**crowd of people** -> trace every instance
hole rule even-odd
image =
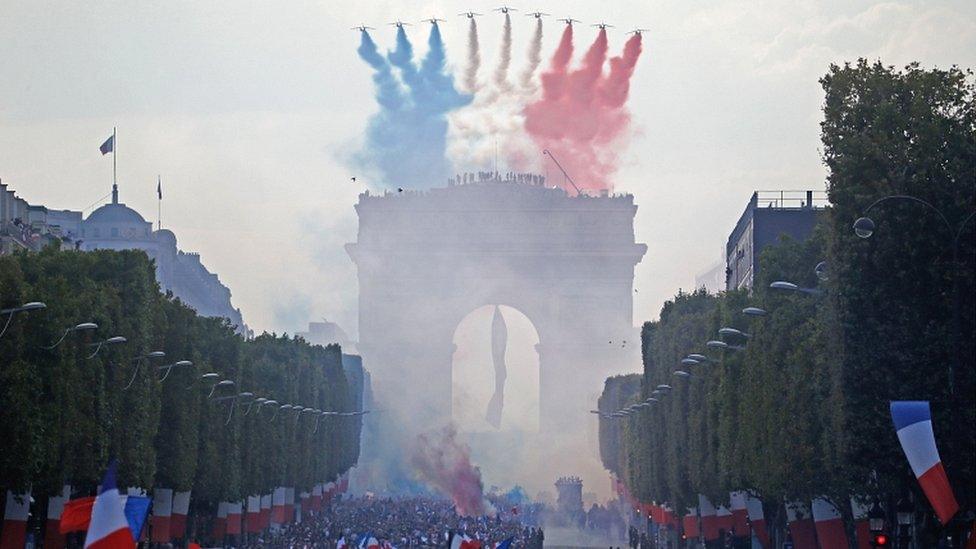
[[[253,535],[242,543],[243,548],[312,549],[333,549],[344,546],[350,549],[368,546],[372,537],[382,549],[400,549],[414,547],[447,547],[451,534],[479,541],[482,548],[489,549],[506,540],[511,539],[511,548],[542,549],[544,535],[542,529],[534,524],[534,506],[505,506],[496,510],[493,516],[465,517],[458,516],[451,501],[421,497],[395,498],[357,497],[333,501],[329,507],[317,513],[307,515],[302,521],[270,533]]]
[[[462,174],[458,174],[453,178],[449,179],[449,184],[453,185],[458,184],[493,182],[499,182],[520,183],[545,186],[546,177],[538,174],[511,171],[503,173],[495,171],[480,171],[478,172],[467,172]]]

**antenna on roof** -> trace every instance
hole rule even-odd
[[[544,149],[542,154],[549,156],[563,174],[565,178],[573,187],[576,191],[578,196],[583,194],[579,187],[575,183],[569,175],[548,149]]]

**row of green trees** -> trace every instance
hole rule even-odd
[[[831,68],[821,82],[826,93],[822,131],[830,203],[811,239],[801,242],[785,240],[763,252],[752,291],[680,293],[664,305],[659,319],[643,326],[643,374],[608,379],[599,409],[608,413],[649,397],[656,386],[665,382],[675,388],[657,404],[627,418],[601,420],[601,452],[605,466],[624,480],[636,498],[671,503],[679,512],[696,505],[698,493],[728,504],[730,490],[749,490],[761,496],[772,512],[785,501],[827,496],[848,514],[850,495],[902,497],[912,490],[917,501],[924,502],[898,441],[888,410],[890,400],[930,400],[937,440],[948,475],[963,510],[973,510],[976,491],[976,424],[974,352],[974,250],[974,206],[976,195],[976,92],[971,71],[924,70],[913,64],[904,70],[863,62]],[[869,212],[877,227],[870,239],[857,238],[851,225],[874,200],[889,195],[911,195],[925,200],[944,214],[950,229],[934,209],[906,199],[889,200]],[[742,351],[706,349],[705,341],[719,338],[720,327],[733,327],[751,335]],[[819,296],[768,288],[776,279],[822,290]],[[689,352],[710,355],[718,362],[686,367],[679,363]],[[749,305],[767,310],[766,317],[753,317],[740,312]],[[826,261],[826,281],[815,275],[814,266]],[[689,369],[694,377],[682,380],[672,373]],[[958,242],[958,261],[953,261],[953,242]]]
[[[235,386],[218,388],[215,397],[251,392],[256,396],[327,411],[356,411],[362,380],[346,380],[339,346],[311,346],[302,340],[265,334],[246,342],[225,320],[201,317],[172,296],[160,294],[151,260],[141,251],[63,252],[50,248],[36,254],[23,253],[0,258],[0,296],[4,307],[31,301],[45,302],[45,310],[18,314],[0,341],[0,488],[42,496],[59,493],[63,484],[94,491],[111,456],[119,460],[119,486],[192,490],[194,507],[213,510],[218,501],[240,501],[245,495],[269,493],[276,486],[294,486],[298,492],[334,478],[357,462],[359,450],[360,417],[281,413],[272,421],[271,407],[248,406],[241,400],[207,398],[212,384],[199,378],[210,371],[235,382]],[[44,349],[80,322],[95,322],[99,329],[69,333],[62,344],[52,350]],[[93,344],[119,334],[127,343],[102,347],[92,359]],[[194,365],[173,368],[164,382],[159,366],[187,359]],[[166,352],[165,359],[137,359],[156,349]]]

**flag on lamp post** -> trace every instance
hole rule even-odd
[[[959,507],[950,485],[937,448],[932,424],[929,401],[891,401],[890,410],[897,435],[911,467],[922,489],[942,524],[947,524],[957,512]]]

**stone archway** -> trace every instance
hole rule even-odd
[[[451,374],[455,328],[469,312],[487,304],[506,303],[523,312],[533,323],[539,335],[540,432],[560,432],[583,428],[606,376],[639,369],[639,338],[633,324],[633,274],[647,247],[634,241],[633,218],[636,211],[632,196],[570,197],[562,190],[522,184],[493,183],[462,185],[428,191],[376,196],[364,193],[356,207],[360,221],[358,241],[346,247],[357,266],[359,282],[359,347],[366,367],[372,372],[375,393],[418,425],[431,426],[449,421],[452,409]]]

